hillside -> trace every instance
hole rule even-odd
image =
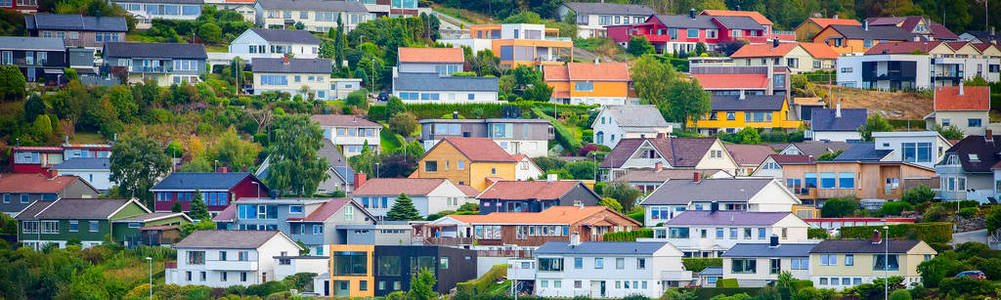
[[[866,108],[870,110],[870,113],[878,112],[888,119],[901,119],[918,120],[922,119],[927,115],[932,112],[932,99],[929,94],[925,94],[912,92],[886,92],[849,88],[844,88],[834,87],[833,92],[838,98],[842,99],[842,108]],[[827,89],[827,85],[821,85],[817,84],[818,88]]]

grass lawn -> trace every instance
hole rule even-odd
[[[457,8],[447,7],[436,4],[432,5],[433,10],[438,12],[458,19],[469,23],[478,24],[489,24],[494,23],[493,18],[479,13],[468,10]]]
[[[383,153],[392,153],[398,151],[396,150],[402,147],[403,139],[402,137],[389,131],[387,128],[383,128],[380,132],[380,146]]]
[[[94,132],[75,132],[70,139],[70,143],[85,144],[103,144],[109,142],[105,138],[98,133]]]

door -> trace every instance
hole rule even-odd
[[[350,297],[350,281],[339,280],[335,281],[334,282],[335,289],[334,291],[334,295],[332,296],[341,297]]]
[[[325,280],[324,283],[324,288],[322,296],[330,296],[330,282],[329,280]]]
[[[589,296],[592,297],[598,297],[599,295],[603,295],[603,282],[595,281],[590,281],[591,289]]]

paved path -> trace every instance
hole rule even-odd
[[[953,236],[953,245],[959,244],[967,242],[977,242],[987,244],[987,237],[988,237],[986,228],[979,230],[966,232],[954,233]]]

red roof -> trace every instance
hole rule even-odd
[[[402,47],[398,49],[399,59],[400,62],[422,63],[464,63],[463,50],[460,48],[410,48]]]
[[[846,25],[861,26],[861,23],[856,20],[850,19],[845,19],[823,18],[809,18],[808,20],[816,24],[821,28],[825,28],[830,25]]]
[[[571,181],[499,181],[490,186],[476,198],[481,199],[527,200],[532,199],[547,200],[558,199],[578,185],[580,181]]]
[[[743,46],[732,54],[729,56],[732,58],[766,57],[783,57],[798,45],[795,43],[780,43],[777,47],[770,43],[765,44],[748,44]]]
[[[310,120],[318,123],[322,126],[334,126],[357,127],[382,127],[380,124],[373,122],[361,117],[352,115],[321,114],[323,115],[311,115]]]
[[[771,21],[760,13],[756,11],[744,11],[722,10],[705,10],[700,14],[704,15],[715,16],[742,16],[751,17],[756,22],[763,25],[774,25]]]
[[[946,42],[946,43],[950,48],[954,50],[958,50],[963,47],[970,43],[965,41],[961,41],[959,42]]]
[[[555,224],[568,225],[591,221],[607,221],[608,217],[601,217],[599,214],[605,213],[619,215],[626,223],[616,225],[623,226],[641,226],[640,223],[617,212],[607,207],[601,206],[587,206],[583,207],[571,206],[554,206],[540,212],[495,212],[485,215],[449,215],[448,217],[467,224]],[[591,218],[597,215],[597,218]]]
[[[398,195],[402,193],[409,195],[426,195],[446,182],[448,179],[436,178],[374,178],[368,180],[361,186],[352,193],[352,195]]]
[[[492,140],[488,138],[445,137],[440,143],[446,142],[450,144],[470,160],[474,162],[518,162],[514,158]]]
[[[623,62],[601,62],[597,63],[583,62],[566,63],[570,80],[581,81],[581,80],[604,81],[630,81],[630,76],[627,64]]]
[[[728,144],[724,146],[737,163],[743,165],[757,165],[764,161],[767,156],[775,154],[775,150],[769,146],[765,145],[734,144]]]
[[[839,55],[835,50],[828,45],[824,43],[799,43],[803,48],[815,58],[826,59],[836,59]]]
[[[62,152],[64,148],[58,147],[34,146],[21,146],[19,147],[15,147],[14,146],[13,151],[36,151],[57,152]]]
[[[990,104],[989,87],[985,86],[963,86],[963,96],[959,96],[960,87],[956,86],[950,87],[935,87],[935,100],[934,110],[939,111],[986,111],[990,109]]]
[[[691,77],[695,78],[704,89],[766,89],[768,85],[768,81],[767,74],[691,74]]]
[[[972,46],[973,46],[981,52],[985,51],[988,48],[992,46],[995,46],[993,47],[997,48],[997,46],[991,43],[973,43]]]
[[[472,187],[468,185],[457,185],[458,188],[465,194],[469,197],[474,197],[480,193],[479,191]]]
[[[57,176],[51,179],[44,175],[35,173],[5,173],[0,175],[0,192],[38,193],[57,193],[63,190],[66,186],[79,179],[77,176]]]
[[[303,221],[310,222],[323,222],[339,210],[344,206],[353,201],[351,198],[337,198],[328,200],[323,204],[303,219]]]
[[[543,68],[544,81],[568,81],[570,77],[569,78],[569,73],[568,68],[562,65],[544,65]]]

